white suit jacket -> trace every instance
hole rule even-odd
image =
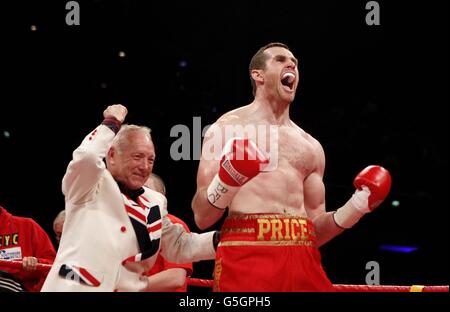
[[[81,145],[74,151],[72,160],[63,179],[62,188],[66,203],[66,217],[60,244],[55,261],[43,286],[42,291],[139,291],[145,289],[147,282],[142,273],[150,269],[155,262],[158,252],[146,260],[122,265],[123,260],[140,252],[135,232],[124,205],[124,200],[117,184],[103,162],[115,135],[111,129],[104,125],[100,125],[84,139]],[[167,216],[165,197],[161,194],[146,188],[144,195],[151,205],[158,205],[162,216],[162,230],[160,248],[162,255],[169,261],[179,263],[193,262],[203,260],[214,259],[213,232],[201,234],[186,233],[181,225],[171,223]],[[66,275],[60,274],[62,269]]]

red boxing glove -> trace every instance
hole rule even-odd
[[[224,183],[230,186],[241,186],[260,173],[260,166],[269,162],[263,155],[254,142],[248,139],[233,138],[225,145],[222,158],[220,163],[219,176]]]
[[[354,185],[357,189],[348,202],[334,213],[334,220],[339,227],[346,228],[350,228],[359,221],[362,216],[367,213],[373,211],[376,207],[380,205],[387,196],[391,187],[391,176],[387,170],[380,166],[373,165],[364,169],[358,174],[354,180]]]
[[[368,198],[368,211],[364,212],[368,212],[372,211],[382,203],[389,193],[392,183],[390,174],[385,168],[376,165],[372,165],[365,168],[358,174],[354,180],[354,186],[358,189],[364,189],[364,186],[367,187],[370,192],[370,196]]]
[[[261,172],[261,165],[268,164],[269,160],[263,155],[254,142],[248,139],[233,138],[225,145],[220,163],[220,168],[218,173],[209,186],[207,192],[208,199],[213,206],[224,210],[229,204],[240,187]]]

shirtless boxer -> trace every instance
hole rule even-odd
[[[389,192],[391,181],[389,173],[380,166],[371,166],[363,170],[354,181],[356,191],[346,204],[334,211],[325,211],[325,190],[323,179],[325,164],[324,152],[319,142],[294,123],[289,116],[289,105],[294,99],[299,80],[298,61],[286,45],[279,43],[272,43],[261,48],[252,58],[249,70],[255,98],[252,103],[229,112],[220,117],[206,133],[197,178],[197,190],[192,202],[196,223],[201,230],[210,227],[220,219],[228,208],[228,215],[223,225],[221,241],[217,250],[214,275],[214,291],[332,291],[332,285],[322,267],[320,254],[317,248],[355,224],[364,214],[373,210],[383,201]],[[276,126],[276,152],[259,149],[258,143],[271,141],[267,136],[272,135],[270,131],[250,134],[251,128]],[[213,141],[221,146],[221,157],[207,157]],[[245,130],[232,132],[239,138],[228,138],[225,133],[231,128]]]

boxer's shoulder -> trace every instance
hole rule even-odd
[[[320,149],[322,149],[322,147],[319,141],[310,134],[303,129],[291,120],[291,127],[288,127],[293,130],[291,131],[292,135],[297,137],[300,140],[304,140],[311,144],[312,145]]]
[[[229,124],[242,123],[246,121],[250,121],[251,117],[254,115],[250,104],[248,105],[242,106],[227,112],[220,116],[216,122],[216,124],[223,125]]]

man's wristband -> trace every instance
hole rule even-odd
[[[121,127],[121,123],[122,124],[119,120],[114,117],[108,117],[103,120],[102,125],[104,125],[111,129],[115,134],[117,134]]]

